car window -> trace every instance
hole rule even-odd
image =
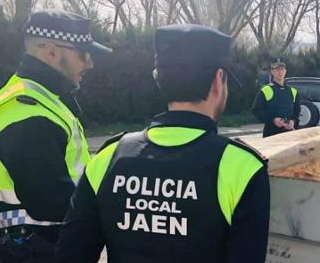
[[[297,82],[293,83],[289,82],[288,84],[291,86],[292,86],[296,87],[300,95],[300,98],[305,100],[314,101],[320,102],[320,83],[313,83],[301,82]]]

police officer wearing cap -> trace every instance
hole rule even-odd
[[[0,250],[0,263],[33,262],[49,262],[53,252],[53,245],[57,239],[59,229],[67,209],[70,197],[74,190],[77,182],[90,158],[87,143],[83,133],[83,129],[78,119],[79,107],[73,95],[78,88],[82,77],[94,66],[92,56],[103,56],[112,50],[93,41],[92,37],[89,31],[89,19],[70,12],[51,10],[44,10],[31,15],[24,28],[24,39],[26,51],[16,72],[0,91]]]
[[[149,126],[139,132],[119,135],[109,140],[89,164],[72,199],[55,251],[55,263],[86,262],[97,262],[102,248],[106,246],[108,253],[108,262],[115,263],[131,262],[184,263],[194,262],[211,263],[241,263],[248,262],[263,263],[265,259],[268,231],[269,209],[269,191],[268,176],[265,161],[254,151],[242,144],[217,135],[217,118],[224,109],[227,97],[227,76],[224,69],[228,67],[230,42],[230,37],[204,26],[194,25],[171,25],[158,28],[155,35],[156,66],[154,76],[168,103],[168,111],[156,116]],[[74,238],[76,232],[81,238]]]
[[[266,137],[293,130],[298,127],[300,110],[300,101],[298,92],[296,88],[287,85],[285,81],[286,71],[286,64],[279,58],[271,63],[271,73],[273,77],[273,81],[269,84],[263,86],[256,96],[252,109],[254,114],[258,120],[264,123],[263,137]]]

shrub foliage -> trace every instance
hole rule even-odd
[[[86,77],[78,94],[79,101],[83,109],[82,118],[86,125],[101,125],[118,122],[142,122],[158,112],[165,110],[166,106],[152,78],[152,71],[154,67],[153,34],[152,30],[143,32],[137,29],[132,29],[111,35],[96,26],[94,32],[96,38],[103,42],[107,42],[115,49],[111,56],[101,61],[97,61],[94,70]],[[258,89],[256,81],[260,66],[266,62],[259,54],[259,50],[247,50],[243,48],[233,47],[233,60],[231,69],[238,77],[244,88],[239,89],[229,76],[230,95],[228,103],[227,114],[235,114],[248,111]],[[5,83],[9,76],[14,73],[23,52],[23,46],[20,32],[13,24],[0,20],[0,84]],[[288,76],[320,76],[320,55],[313,49],[303,52],[282,54],[288,63]]]

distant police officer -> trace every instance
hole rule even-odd
[[[66,212],[70,197],[78,180],[90,158],[87,145],[81,125],[78,120],[79,108],[72,94],[77,89],[82,78],[89,69],[93,68],[93,62],[90,56],[101,56],[112,50],[93,41],[89,31],[89,20],[76,14],[62,11],[46,10],[32,14],[24,28],[24,37],[26,52],[17,71],[0,91],[0,263],[30,262],[48,262],[48,258],[52,258],[53,244],[57,239],[58,230]]]
[[[112,138],[94,159],[90,162],[72,199],[70,208],[57,245],[54,263],[74,263],[97,262],[102,249],[105,244],[108,251],[108,261],[112,263],[136,262],[181,263],[197,262],[208,263],[239,263],[246,262],[263,263],[265,259],[268,231],[269,209],[269,194],[268,175],[264,161],[253,151],[243,145],[217,135],[216,120],[225,107],[227,96],[227,77],[224,69],[228,66],[230,42],[230,37],[206,27],[197,25],[171,25],[158,28],[155,37],[156,63],[155,78],[168,103],[169,111],[156,116],[152,122],[145,130]]]
[[[263,86],[257,95],[253,105],[253,112],[257,119],[265,124],[263,132],[263,137],[265,137],[281,133],[293,130],[298,126],[300,110],[300,102],[299,95],[296,89],[287,85],[285,82],[286,71],[286,64],[279,58],[271,63],[271,73],[273,77],[273,81],[269,84]]]

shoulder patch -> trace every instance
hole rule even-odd
[[[234,138],[236,139],[230,139],[230,143],[243,149],[247,151],[248,151],[254,155],[264,163],[267,163],[268,161],[267,157],[265,156],[256,149],[239,138]]]
[[[122,132],[113,136],[105,141],[102,146],[101,146],[97,152],[98,153],[100,152],[109,145],[115,142],[120,140],[126,133],[127,135],[127,132],[125,131],[123,132]]]
[[[31,105],[37,105],[38,103],[39,102],[35,99],[31,97],[24,95],[20,95],[16,97],[16,100],[21,103]]]

